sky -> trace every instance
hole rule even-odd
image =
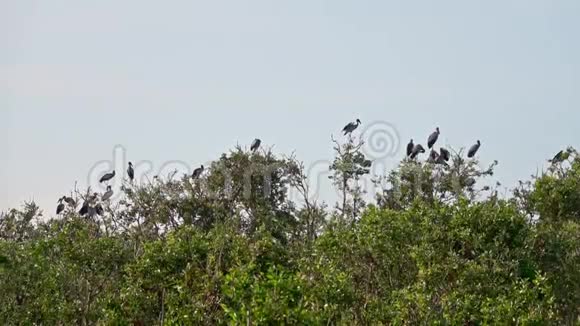
[[[499,160],[495,178],[509,188],[543,168],[546,160],[566,145],[580,146],[580,0],[394,1],[295,0],[291,1],[142,1],[21,0],[0,2],[0,211],[19,206],[26,200],[35,200],[48,215],[52,214],[58,198],[76,186],[94,185],[99,174],[111,167],[123,173],[127,159],[137,164],[137,175],[164,173],[175,167],[184,171],[209,162],[237,144],[248,146],[256,136],[278,153],[294,153],[306,163],[321,199],[332,200],[333,192],[321,181],[333,154],[330,136],[340,137],[341,127],[359,117],[362,122],[356,135],[385,137],[384,148],[368,147],[379,169],[390,168],[400,159],[410,138],[423,143],[436,126],[441,127],[440,146],[468,147],[480,138],[482,145],[479,156],[483,165]]]

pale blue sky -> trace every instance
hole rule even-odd
[[[195,165],[213,159],[238,142],[247,144],[256,136],[283,153],[295,152],[308,163],[331,158],[330,133],[337,135],[344,124],[358,117],[367,125],[379,119],[395,125],[405,145],[410,137],[423,142],[436,125],[442,129],[441,144],[469,146],[478,138],[482,140],[481,161],[500,160],[496,178],[511,186],[543,166],[545,159],[565,145],[580,145],[580,1],[380,1],[304,0],[282,1],[42,1],[20,0],[0,3],[0,210],[33,198],[51,214],[58,196],[72,188],[76,180],[85,185],[89,168],[101,160],[110,160],[114,145],[123,144],[131,161],[151,160],[156,168],[168,160],[181,160]]]

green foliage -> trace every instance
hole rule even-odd
[[[547,173],[517,187],[513,198],[501,199],[489,187],[481,186],[482,178],[493,174],[495,163],[483,170],[475,160],[465,160],[457,153],[448,166],[406,160],[386,177],[387,183],[376,204],[364,204],[360,182],[368,172],[369,162],[360,151],[360,144],[349,138],[346,144],[336,146],[337,157],[332,166],[334,184],[343,195],[334,212],[312,199],[303,165],[292,157],[279,158],[269,151],[251,154],[238,148],[211,164],[200,179],[161,177],[148,184],[127,186],[118,206],[107,206],[105,215],[83,219],[68,207],[62,219],[43,220],[37,206],[32,204],[0,215],[0,324],[99,325],[278,325],[333,325],[430,324],[449,325],[512,324],[539,325],[580,324],[580,161],[573,150],[554,163]],[[301,206],[288,199],[288,192],[295,189],[303,201]]]

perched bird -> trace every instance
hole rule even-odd
[[[444,148],[440,148],[440,158],[441,156],[443,160],[447,162],[450,158],[450,152]]]
[[[444,157],[442,156],[444,155],[439,155],[436,161],[435,160],[435,164],[440,164],[446,166],[448,166],[448,163],[446,162]]]
[[[428,142],[427,142],[429,150],[430,149],[431,149],[438,139],[440,132],[439,127],[437,127],[435,131],[428,137]]]
[[[97,199],[98,195],[99,194],[95,193],[94,194],[86,199],[85,200],[79,212],[79,215],[82,216],[89,214],[89,216],[95,215],[94,214],[94,209],[95,208],[91,207],[91,203],[95,201]]]
[[[436,163],[439,159],[439,155],[433,148],[430,152],[429,159],[428,157],[428,162],[432,163]]]
[[[94,208],[95,213],[100,216],[102,216],[104,212],[104,210],[102,206],[100,205],[102,204],[97,204]]]
[[[554,158],[550,160],[547,162],[554,163],[558,163],[563,161],[563,156],[564,152],[565,151],[561,150],[553,157]]]
[[[93,217],[97,212],[95,207],[89,206],[88,211],[88,217]]]
[[[418,144],[416,145],[415,145],[411,154],[411,158],[413,159],[420,153],[425,153],[425,150],[422,145]]]
[[[102,201],[106,201],[110,199],[113,195],[113,192],[111,186],[107,186],[107,191],[103,194],[101,199]]]
[[[127,174],[131,182],[134,180],[134,170],[132,162],[129,162],[128,165]]]
[[[64,196],[63,198],[65,202],[69,205],[74,207],[76,204],[75,200],[73,198]]]
[[[476,144],[472,145],[468,152],[468,158],[473,158],[479,149],[481,144],[480,140],[477,140]]]
[[[63,210],[64,212],[65,207],[65,204],[63,203],[64,197],[58,200],[59,205],[57,206],[56,213],[58,216]]]
[[[111,180],[115,175],[115,170],[114,170],[110,173],[108,173],[102,176],[99,182],[102,183]]]
[[[414,146],[413,139],[411,139],[407,146],[406,153],[407,153],[407,157],[411,156],[411,155],[413,151]]]
[[[344,127],[342,131],[343,131],[344,135],[346,135],[352,133],[361,123],[362,122],[358,119],[356,119],[356,122],[351,122]]]
[[[79,211],[79,215],[82,216],[87,215],[89,211],[89,207],[90,205],[88,200],[85,200],[80,210]]]
[[[197,168],[193,171],[192,178],[195,179],[199,178],[203,172],[204,170],[204,166],[202,165],[198,168]]]
[[[252,142],[250,149],[252,152],[256,152],[260,146],[261,144],[261,140],[257,138]]]

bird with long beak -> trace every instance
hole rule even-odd
[[[468,158],[473,158],[475,156],[479,149],[481,145],[481,144],[480,140],[477,140],[476,144],[472,145],[468,152]]]
[[[356,122],[351,122],[346,125],[342,130],[345,136],[348,134],[351,134],[361,123],[362,122],[358,119],[356,119]]]
[[[115,176],[115,170],[113,170],[113,171],[102,176],[99,182],[101,183],[106,182],[114,178]]]
[[[427,145],[428,143],[428,148],[431,149],[434,145],[438,139],[440,132],[439,127],[437,127],[435,131],[428,137],[428,140]]]

